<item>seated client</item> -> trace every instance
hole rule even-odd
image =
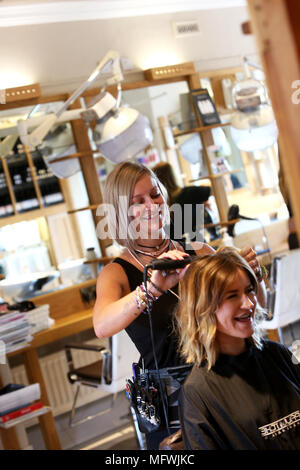
[[[180,350],[186,361],[195,364],[181,391],[180,400],[180,414],[185,448],[192,450],[202,449],[251,450],[300,449],[300,365],[290,351],[282,345],[263,338],[259,331],[259,316],[264,315],[257,301],[257,281],[253,270],[233,248],[222,248],[213,255],[206,255],[192,262],[185,276],[180,283],[180,302],[176,316],[180,338]]]

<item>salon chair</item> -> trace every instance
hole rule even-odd
[[[126,389],[126,379],[131,378],[132,374],[132,362],[138,362],[139,354],[137,350],[125,331],[121,331],[109,339],[108,347],[87,344],[85,343],[70,343],[64,346],[68,365],[68,371],[67,375],[68,379],[71,384],[76,384],[76,389],[69,422],[70,426],[73,427],[86,421],[94,418],[112,410],[118,393]],[[82,386],[92,387],[111,394],[111,401],[108,407],[95,414],[79,420],[75,420],[76,408],[76,404],[79,392]],[[89,364],[82,367],[75,367],[71,349],[91,351],[95,351],[99,353],[99,359],[95,362]],[[132,417],[137,439],[141,449],[144,449],[144,438],[138,427],[134,410],[130,407]]]

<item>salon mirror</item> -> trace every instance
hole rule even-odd
[[[42,144],[32,154],[34,160],[37,157],[36,152],[42,157],[45,163],[45,168],[38,169],[37,178],[44,176],[44,172],[39,172],[40,169],[59,178],[63,178],[71,176],[80,170],[80,165],[77,158],[60,162],[50,163],[54,159],[75,153],[76,149],[73,135],[70,123],[62,123],[54,126],[45,138]],[[19,120],[25,120],[30,117],[36,117],[51,113],[55,113],[61,106],[63,102],[58,101],[56,102],[46,103],[30,106],[15,108],[10,110],[0,111],[0,138],[4,139],[10,135],[15,135],[18,133],[17,124]],[[4,147],[5,152],[9,166],[10,155],[17,155],[23,152],[23,150],[20,139],[18,137],[11,149],[9,145]]]
[[[191,103],[188,82],[184,81],[173,82],[130,89],[124,89],[122,93],[122,106],[128,106],[138,110],[142,114],[149,118],[154,138],[151,147],[136,156],[136,160],[151,167],[163,159],[167,159],[166,151],[159,120],[162,117],[167,119],[169,123],[170,139],[174,139],[177,152],[187,162],[184,169],[179,161],[175,168],[175,172],[184,173],[188,167],[188,174],[184,175],[185,184],[201,184],[201,181],[193,182],[199,178],[207,175],[207,169],[203,157],[203,151],[199,134],[194,132],[184,135],[180,135],[181,132],[187,132],[196,128],[197,124]],[[240,152],[232,141],[228,126],[214,129],[213,134],[215,144],[223,157],[228,170],[242,170],[228,179],[228,189],[232,190],[245,186],[247,181]],[[98,174],[101,186],[114,165],[103,158],[99,154],[95,156]],[[202,86],[208,88],[212,95],[209,79],[202,79]],[[93,132],[89,132],[92,142],[93,140]],[[179,182],[183,179],[178,174]]]

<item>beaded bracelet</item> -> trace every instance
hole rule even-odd
[[[149,296],[151,301],[154,302],[158,300],[159,298],[159,296],[155,296],[154,294],[149,291],[147,291],[148,296]],[[146,289],[144,284],[143,282],[140,286],[140,288],[144,295],[146,296]]]
[[[152,309],[153,302],[150,298],[148,304],[146,302],[142,296],[140,291],[140,287],[139,285],[136,289],[136,300],[137,306],[139,310],[146,314],[148,313],[148,308]]]
[[[157,300],[159,297],[154,296],[152,293],[148,292],[148,302],[147,304],[145,297],[146,295],[146,290],[144,284],[139,285],[141,286],[137,286],[136,291],[136,300],[137,306],[139,310],[143,311],[143,313],[149,313],[148,310],[148,305],[149,302],[149,308],[152,309],[153,302]],[[147,308],[145,312],[144,309]]]
[[[143,310],[147,305],[142,295],[141,291],[140,286],[137,286],[136,291],[136,300],[137,306],[139,310]]]

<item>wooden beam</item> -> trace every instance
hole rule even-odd
[[[252,28],[256,39],[262,65],[264,69],[268,88],[279,131],[279,135],[281,146],[281,160],[289,190],[289,194],[294,215],[297,232],[299,237],[300,231],[300,187],[299,183],[300,167],[300,135],[299,131],[300,113],[300,100],[297,99],[295,85],[300,78],[300,6],[297,0],[248,0],[248,7],[250,15]]]
[[[40,209],[44,208],[41,192],[38,183],[36,175],[36,168],[35,168],[31,154],[27,146],[24,145],[23,147],[26,155],[28,164],[30,171],[33,184]]]
[[[0,429],[0,435],[4,450],[21,450],[22,448],[19,442],[19,440],[15,426],[11,428],[7,429]]]
[[[32,348],[25,351],[23,353],[24,362],[29,382],[32,383],[39,382],[41,391],[41,400],[45,406],[49,406],[49,400],[46,387],[42,373],[40,369],[38,355],[37,350]],[[45,414],[38,417],[42,434],[45,442],[46,449],[51,450],[61,450],[61,446],[58,435],[53,414],[50,412]]]
[[[63,212],[67,212],[67,204],[62,202],[48,207],[44,207],[41,209],[36,209],[26,212],[6,217],[0,218],[0,228],[4,226],[20,222],[26,220],[31,220],[35,218],[44,217],[49,217],[49,216]]]
[[[227,215],[229,206],[227,198],[225,189],[222,178],[212,178],[213,173],[211,165],[211,161],[207,151],[207,147],[214,144],[214,138],[213,140],[212,130],[209,128],[205,128],[198,134],[201,140],[202,146],[203,158],[207,167],[208,171],[208,175],[211,182],[212,190],[215,199],[219,214],[221,222],[227,221]],[[188,77],[188,83],[190,89],[194,89],[201,88],[201,83],[199,74],[197,73]],[[196,115],[196,119],[200,128],[202,126],[197,112]]]
[[[85,158],[86,156],[90,156],[100,152],[97,150],[90,150],[92,151],[77,152],[73,154],[67,155],[64,156],[51,159],[51,164],[57,162],[65,161],[68,160],[76,158]]]
[[[236,83],[237,79],[235,74],[225,74],[225,75],[217,77],[211,77],[210,80],[211,85],[213,92],[213,97],[215,105],[219,111],[219,109],[227,109],[224,97],[222,82],[226,78],[230,79],[232,83]]]
[[[64,94],[50,95],[27,99],[23,99],[17,102],[8,102],[5,104],[0,104],[0,111],[30,106],[34,106],[38,104],[53,103],[59,101],[65,101],[67,100],[69,95],[65,93]]]
[[[81,119],[71,120],[71,125],[73,132],[76,145],[78,151],[86,154],[84,160],[79,160],[89,199],[90,205],[94,206],[98,206],[103,203],[103,200],[98,176],[95,164],[93,153],[91,148],[85,123]],[[108,239],[103,240],[98,238],[102,256],[106,256],[106,247],[112,243],[112,241]],[[96,214],[96,208],[92,212],[92,213],[95,224],[95,229],[100,219]],[[80,103],[78,99],[69,107],[72,109],[80,108]]]
[[[195,74],[196,70],[193,62],[183,63],[174,65],[158,67],[152,68],[144,71],[145,77],[149,80],[160,80],[163,78],[172,78],[180,76],[187,76]]]
[[[9,103],[14,103],[22,101],[25,99],[39,98],[41,94],[40,84],[36,83],[34,84],[17,87],[5,89],[4,96],[4,100],[2,104]]]
[[[10,174],[8,167],[7,162],[4,156],[1,156],[1,160],[4,173],[6,180],[9,193],[13,209],[15,216],[18,212],[17,211],[17,205],[15,195],[13,190],[13,186]]]

